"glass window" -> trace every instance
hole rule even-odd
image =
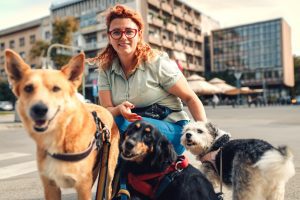
[[[35,35],[30,35],[30,44],[31,44],[35,43],[36,37]]]
[[[13,40],[12,39],[9,43],[9,47],[11,48],[15,48],[15,41]]]
[[[25,46],[25,38],[23,37],[19,39],[19,46],[21,47]]]
[[[5,48],[5,43],[1,43],[0,45],[0,49],[2,52]]]

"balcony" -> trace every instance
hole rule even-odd
[[[193,32],[189,31],[187,31],[187,34],[188,38],[193,39],[191,40],[195,40],[196,36]]]
[[[183,13],[181,9],[182,8],[176,7],[178,8],[174,8],[174,15],[179,18],[182,19],[183,19]]]
[[[148,3],[158,8],[160,8],[160,1],[158,0],[148,0]]]
[[[186,30],[184,28],[183,29],[181,25],[177,25],[177,33],[184,36],[186,35]]]
[[[172,24],[173,23],[168,23],[166,28],[168,28],[166,29],[172,32],[175,33],[177,32],[176,25]]]
[[[190,22],[188,23],[193,24],[193,19],[191,15],[188,14],[190,13],[185,13],[184,16],[185,21]]]
[[[196,41],[203,43],[203,36],[201,35],[196,35]]]
[[[81,28],[80,29],[80,33],[82,34],[86,34],[96,32],[103,30],[107,29],[106,28],[106,27],[105,23],[100,23],[102,24],[97,24],[89,26],[88,26]]]
[[[163,10],[167,12],[172,15],[172,8],[169,4],[164,2],[164,4],[163,2],[161,6],[162,10]]]
[[[173,46],[172,41],[171,41],[167,39],[163,39],[162,41],[162,45],[167,48],[173,49]]]
[[[194,50],[194,55],[199,56],[203,55],[202,54],[201,50],[197,49]]]
[[[83,45],[84,49],[84,51],[87,51],[98,50],[105,47],[107,45],[108,41],[106,40],[99,42],[93,42],[85,43],[85,45]]]
[[[163,27],[163,20],[159,19],[160,18],[153,17],[152,20],[152,24],[153,24],[159,27]]]
[[[159,37],[154,37],[156,36],[149,35],[149,42],[153,44],[155,44],[159,46],[161,46],[161,41]]]
[[[182,43],[175,43],[175,45],[174,46],[177,51],[183,51],[184,49],[184,45],[183,47]]]
[[[189,54],[194,55],[194,49],[192,47],[186,46],[185,48],[185,52]]]
[[[188,64],[188,69],[193,70],[197,69],[196,68],[196,65],[191,63]]]

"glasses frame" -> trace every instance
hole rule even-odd
[[[123,37],[124,34],[126,38],[130,39],[134,38],[137,34],[139,30],[138,29],[130,28],[125,28],[125,30],[115,29],[114,29],[110,31],[108,31],[108,33],[112,39],[117,40],[118,40]],[[113,31],[117,31],[115,30],[119,30],[121,33],[120,37],[116,38],[113,37],[112,34]],[[127,36],[125,32],[129,30],[134,30],[135,32],[134,36],[130,37]]]

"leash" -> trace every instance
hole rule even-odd
[[[223,176],[223,168],[222,153],[222,147],[220,147],[220,191],[221,192],[217,193],[218,197],[219,200],[223,200],[223,194],[224,194],[222,190]]]
[[[96,143],[97,147],[101,147],[101,140],[103,145],[102,147],[101,160],[101,164],[98,176],[98,180],[96,194],[95,200],[100,200],[107,199],[107,195],[105,192],[106,186],[107,188],[108,168],[108,164],[110,148],[111,144],[109,140],[110,138],[110,133],[107,127],[100,119],[95,111],[92,112],[95,121],[97,130],[96,133],[96,141],[98,141],[98,143]],[[103,181],[100,180],[105,180]]]
[[[163,171],[162,172],[154,173],[149,174],[135,175],[131,173],[128,174],[128,183],[137,191],[142,194],[151,198],[151,199],[155,199],[159,197],[159,196],[176,177],[187,167],[188,167],[188,161],[186,157],[184,156],[179,156],[176,162],[173,163]],[[153,186],[146,181],[157,179],[157,182],[155,186]]]

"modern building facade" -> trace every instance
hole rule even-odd
[[[35,42],[39,40],[50,41],[51,39],[51,25],[49,15],[48,17],[44,17],[33,21],[9,28],[0,31],[0,76],[4,76],[4,64],[5,60],[4,55],[4,51],[8,48],[13,50],[20,54],[20,55],[25,61],[27,63],[32,67],[39,67],[43,64],[41,58],[33,59],[30,58],[30,50],[32,46]]]
[[[96,0],[69,0],[62,3],[56,3],[51,5],[51,19],[60,18],[67,16],[74,16],[80,21],[80,27],[77,33],[74,34],[74,40],[73,45],[82,48],[87,57],[94,57],[106,46],[108,42],[106,34],[105,15],[104,11],[109,7],[118,3],[126,5],[133,8],[141,13],[145,24],[144,39],[154,48],[165,51],[171,56],[174,56],[184,68],[184,74],[188,76],[194,73],[204,74],[204,37],[202,32],[203,26],[209,28],[218,26],[218,22],[204,15],[199,11],[186,3],[182,0]],[[92,87],[93,80],[97,79],[97,73],[94,73],[93,67],[90,67],[87,79],[87,95]]]
[[[283,97],[289,95],[289,87],[293,87],[294,85],[293,55],[291,49],[291,29],[284,19],[281,18],[249,24],[228,28],[220,29],[212,31],[212,35],[210,39],[211,51],[211,70],[214,72],[228,71],[234,73],[242,73],[241,82],[242,86],[247,86],[251,88],[261,88],[265,89],[264,95],[268,100]]]

